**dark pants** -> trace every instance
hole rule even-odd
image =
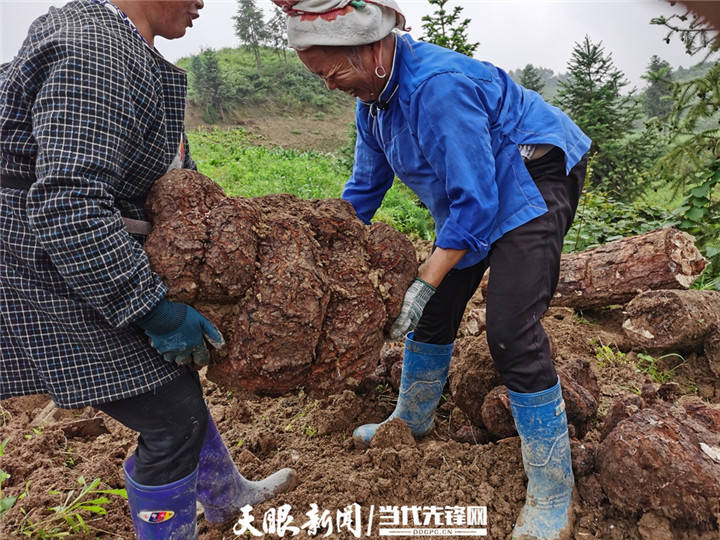
[[[203,397],[201,384],[196,373],[189,371],[153,391],[129,398],[99,405],[97,408],[131,429],[139,432],[134,474],[133,479],[140,484],[149,485],[164,485],[180,479],[191,473],[197,466],[208,422],[208,411]]]
[[[548,307],[557,285],[563,239],[573,220],[586,174],[586,161],[584,157],[566,176],[564,166],[564,153],[555,147],[547,155],[526,164],[548,207],[548,212],[505,234],[492,245],[488,256],[478,264],[462,270],[450,270],[426,306],[414,334],[414,340],[425,343],[448,344],[454,341],[467,303],[475,292],[487,268],[491,268],[486,301],[487,339],[494,362],[506,386],[513,391],[528,393],[540,391],[552,387],[558,380],[550,355],[549,341],[540,321]]]

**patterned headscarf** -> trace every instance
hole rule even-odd
[[[288,41],[291,48],[301,50],[318,45],[343,46],[363,45],[375,42],[385,37],[395,28],[405,29],[405,18],[395,0],[273,0],[288,16]]]

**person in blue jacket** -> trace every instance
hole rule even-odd
[[[569,534],[574,479],[572,474],[566,416],[559,380],[551,359],[548,338],[540,322],[556,289],[563,238],[571,225],[584,181],[590,140],[562,111],[544,102],[539,95],[518,85],[496,66],[417,40],[394,29],[404,27],[404,17],[393,0],[275,0],[288,14],[288,40],[308,69],[323,79],[329,89],[338,89],[357,98],[357,139],[353,172],[342,194],[366,224],[371,220],[396,176],[414,191],[433,216],[436,229],[435,248],[405,295],[401,314],[392,326],[391,338],[406,337],[401,383],[397,406],[389,418],[402,418],[416,437],[426,434],[434,425],[434,412],[445,384],[457,332],[464,310],[487,269],[491,268],[487,296],[487,339],[494,362],[507,387],[516,426],[521,438],[523,461],[528,478],[527,499],[512,536],[526,538],[558,538]],[[353,434],[356,446],[367,447],[378,426],[371,424],[358,427]]]
[[[144,201],[154,181],[174,167],[196,168],[188,152],[184,128],[186,73],[165,60],[154,47],[154,37],[181,38],[203,7],[203,0],[75,0],[36,19],[15,59],[0,67],[0,398],[46,392],[61,408],[95,407],[139,433],[136,450],[124,463],[128,500],[136,533],[139,539],[196,539],[196,501],[202,504],[207,521],[216,523],[238,518],[244,505],[255,504],[293,486],[296,473],[286,468],[259,482],[249,482],[239,473],[207,409],[196,368],[209,363],[206,340],[217,348],[223,345],[222,334],[191,306],[167,300],[168,288],[151,269],[142,245],[147,234]]]

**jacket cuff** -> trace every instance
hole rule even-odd
[[[446,249],[454,249],[461,250],[466,249],[470,251],[486,255],[490,246],[488,242],[475,236],[458,224],[448,219],[443,225],[437,236],[436,246]]]

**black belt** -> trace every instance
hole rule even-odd
[[[4,174],[0,173],[0,187],[26,191],[28,191],[34,183],[35,179],[25,178],[17,176]],[[122,217],[125,226],[129,233],[148,236],[152,229],[152,224],[147,221],[139,220],[130,218]]]
[[[28,179],[17,176],[14,176],[0,173],[0,187],[7,188],[23,190],[28,191],[34,182],[34,179]]]

